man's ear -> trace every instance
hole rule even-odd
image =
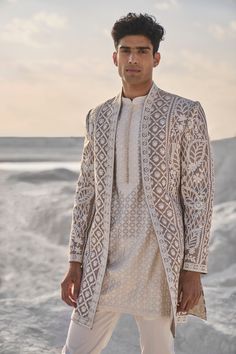
[[[117,59],[117,52],[113,52],[113,61],[116,66],[118,66]]]
[[[159,64],[161,57],[159,52],[156,52],[154,55],[154,67],[155,67]]]

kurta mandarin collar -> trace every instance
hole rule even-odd
[[[122,99],[122,105],[139,105],[143,104],[145,100],[148,95],[144,95],[146,96],[140,96],[136,97],[133,99],[132,100],[129,98],[122,96],[121,101]]]
[[[157,85],[153,82],[152,83],[152,87],[151,85],[150,89],[146,95],[142,96],[138,96],[131,100],[131,99],[124,96],[123,93],[123,88],[120,92],[116,97],[116,100],[120,101],[123,104],[132,104],[130,103],[136,104],[141,103],[145,103],[145,101],[151,94],[154,90],[158,90],[159,89]]]

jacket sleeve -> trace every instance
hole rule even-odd
[[[72,218],[70,235],[69,248],[69,261],[77,261],[82,263],[83,256],[83,252],[86,244],[87,238],[87,230],[90,224],[93,214],[95,190],[94,179],[94,161],[93,138],[93,127],[92,122],[90,122],[90,110],[86,117],[86,131],[83,148],[81,160],[81,165],[80,172],[78,177],[74,199],[74,203],[72,211]]]
[[[184,259],[182,269],[204,273],[208,272],[207,268],[210,232],[212,219],[215,184],[214,166],[211,143],[210,142],[205,114],[203,109],[200,103],[196,100],[193,104],[190,110],[183,136],[181,150],[181,180],[180,197],[183,211],[184,231]]]

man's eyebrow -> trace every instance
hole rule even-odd
[[[147,46],[138,46],[133,48],[138,49],[144,49],[151,50],[151,47]],[[122,49],[131,49],[131,47],[122,45],[120,45],[119,48]]]

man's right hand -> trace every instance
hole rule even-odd
[[[78,296],[80,288],[81,278],[82,274],[81,263],[77,262],[70,262],[70,267],[68,272],[63,280],[61,284],[61,297],[64,302],[65,302],[70,306],[77,307],[76,300]]]

